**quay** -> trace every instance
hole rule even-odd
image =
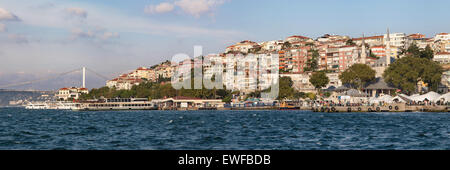
[[[395,103],[397,104],[379,105],[361,105],[339,106],[317,106],[311,107],[311,110],[315,112],[330,112],[328,113],[335,112],[446,112],[450,111],[450,106],[444,105],[408,105],[404,103]]]

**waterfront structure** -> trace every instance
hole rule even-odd
[[[395,93],[396,92],[394,91],[398,89],[394,87],[385,82],[383,78],[379,77],[380,78],[376,78],[374,81],[367,84],[363,91],[372,97],[378,97],[384,95],[390,95]]]
[[[71,87],[69,88],[63,88],[59,89],[56,95],[56,97],[60,100],[77,99],[82,95],[80,94],[88,94],[89,92],[87,88],[83,88]]]
[[[152,102],[156,103],[159,107],[160,109],[167,110],[175,110],[173,109],[182,110],[187,110],[191,109],[196,110],[194,109],[209,108],[223,108],[225,103],[221,101],[223,100],[217,99],[202,99],[198,98],[182,97],[176,97],[172,98],[169,98],[157,100],[152,100]]]
[[[450,91],[449,86],[450,88],[450,71],[446,70],[448,71],[443,72],[443,73],[440,85],[438,87],[438,92],[441,93],[448,93]]]

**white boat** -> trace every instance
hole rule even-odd
[[[86,101],[81,101],[77,103],[75,103],[75,107],[72,108],[72,110],[77,111],[87,110],[91,111],[106,110],[158,110],[158,106],[152,102],[147,99],[137,98],[116,98],[112,99],[102,99]]]
[[[50,104],[50,108],[48,109],[61,110],[70,110],[75,109],[77,108],[77,104],[72,102],[54,102]]]
[[[48,109],[50,108],[48,104],[46,103],[30,103],[26,105],[25,108],[25,109],[29,109],[38,110]]]

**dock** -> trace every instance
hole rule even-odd
[[[450,106],[444,105],[408,105],[404,103],[400,103],[396,104],[392,104],[380,106],[376,105],[368,106],[360,105],[362,106],[323,106],[311,107],[311,110],[315,112],[370,112],[446,112],[450,111]]]

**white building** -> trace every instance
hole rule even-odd
[[[272,40],[274,41],[269,41],[263,42],[259,44],[263,50],[270,51],[278,51],[282,49],[282,45],[283,45],[285,41],[281,40]]]
[[[310,74],[305,73],[303,74],[280,74],[280,77],[290,77],[293,82],[293,88],[300,92],[309,93],[316,93],[317,90],[315,88],[309,81],[310,77]]]
[[[389,33],[390,39],[390,44],[391,48],[392,46],[401,48],[405,48],[406,46],[407,37],[405,33],[391,33],[390,35]],[[387,45],[387,34],[384,34],[384,45]]]
[[[448,33],[440,33],[436,35],[435,34],[434,40],[437,41],[450,41],[450,34]]]
[[[433,60],[434,61],[439,62],[441,64],[449,64],[450,62],[450,53],[448,52],[442,52],[435,54]]]
[[[106,86],[110,88],[115,88],[118,90],[130,90],[134,85],[138,85],[142,83],[143,81],[141,78],[133,77],[128,74],[123,74],[119,77],[111,80],[109,80],[106,82]]]
[[[328,88],[332,86],[337,87],[335,88],[342,86],[342,82],[339,78],[339,73],[328,73],[325,75],[329,78],[329,82],[326,87],[327,88]]]
[[[256,43],[248,40],[247,40],[240,42],[234,45],[227,47],[225,53],[233,52],[237,52],[248,53],[250,49],[258,48],[259,46],[260,45]]]
[[[88,94],[89,92],[87,88],[80,88],[73,87],[69,88],[63,88],[59,89],[57,95],[56,93],[56,97],[60,100],[77,99],[82,95],[80,94]]]
[[[293,35],[295,36],[291,36],[285,39],[287,40],[284,40],[290,43],[298,42],[302,42],[312,40],[311,38],[303,36]]]

